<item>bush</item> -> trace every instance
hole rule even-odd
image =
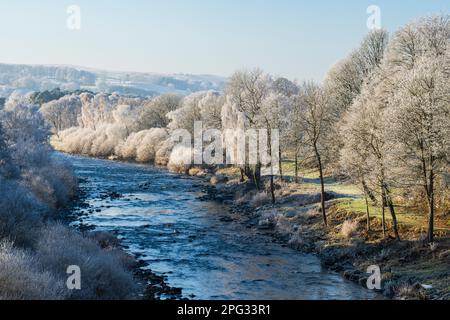
[[[63,163],[53,160],[51,163],[44,167],[36,169],[27,170],[23,175],[24,181],[27,185],[40,200],[51,208],[54,209],[67,205],[68,201],[76,195],[77,186],[77,182],[71,169]]]
[[[30,191],[16,182],[6,181],[0,181],[0,239],[6,238],[20,246],[27,247],[31,246],[36,240],[38,236],[37,231],[42,222],[41,215],[46,212],[46,208],[34,196]]]
[[[265,192],[261,192],[254,195],[250,202],[251,205],[255,207],[259,207],[269,203],[270,201],[268,194]]]
[[[58,279],[48,272],[42,271],[37,268],[38,263],[36,259],[31,253],[19,249],[15,249],[11,243],[4,241],[0,243],[0,300],[34,300],[41,299],[50,300],[63,299],[67,296],[64,287],[65,283],[62,279]]]
[[[107,300],[126,299],[134,298],[134,294],[136,291],[135,283],[131,274],[125,270],[124,261],[117,250],[103,250],[96,241],[84,237],[80,234],[61,225],[56,224],[48,226],[42,229],[41,236],[37,244],[37,255],[42,266],[56,274],[66,278],[66,270],[69,265],[76,265],[80,267],[81,271],[81,290],[74,290],[69,293],[71,299],[103,299]]]

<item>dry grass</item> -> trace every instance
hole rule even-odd
[[[358,230],[359,225],[357,221],[353,220],[348,220],[344,222],[341,227],[341,233],[345,238],[349,239],[356,235]]]

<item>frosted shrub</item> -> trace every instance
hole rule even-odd
[[[278,215],[276,218],[276,228],[279,233],[286,235],[291,235],[294,231],[294,226],[290,219],[282,215]]]
[[[144,163],[149,162],[155,162],[156,154],[159,148],[164,142],[168,136],[166,129],[157,128],[153,128],[148,130],[144,130],[136,133],[132,133],[125,141],[116,148],[116,154],[121,158],[127,160],[133,160]]]
[[[183,146],[177,145],[172,151],[170,155],[168,166],[169,170],[176,172],[185,172],[189,167],[192,162],[192,148],[185,147]]]
[[[99,157],[105,157],[113,155],[115,147],[123,141],[128,136],[128,131],[126,127],[122,125],[118,124],[101,124],[96,130],[96,136],[92,143],[92,147],[88,154]]]
[[[35,196],[43,202],[54,208],[56,207],[56,202],[57,202],[53,187],[49,181],[45,177],[44,173],[39,170],[29,170],[23,174],[23,178],[25,183],[33,192]]]
[[[66,205],[67,203],[76,193],[77,183],[73,173],[69,167],[62,163],[52,160],[46,167],[24,171],[23,178],[24,182],[27,186],[34,194],[40,200],[51,208],[55,209],[62,206]]]
[[[4,181],[0,181],[0,239],[8,239],[17,245],[22,246],[31,246],[35,241],[37,237],[37,231],[41,223],[40,213],[46,212],[44,207],[33,195],[30,191],[15,182]]]
[[[156,154],[162,143],[168,138],[168,134],[165,129],[157,128],[152,129],[148,130],[143,138],[142,143],[137,149],[136,154],[136,160],[139,162],[151,162],[155,161]]]
[[[95,131],[91,129],[87,128],[70,128],[59,133],[59,138],[52,140],[52,144],[57,150],[69,153],[75,154],[79,154],[88,155],[91,149],[92,145],[95,135]]]
[[[275,226],[276,222],[277,214],[276,210],[269,210],[271,211],[264,212],[261,216],[258,223],[259,227],[271,228],[271,227]]]
[[[78,186],[78,182],[72,169],[69,165],[63,162],[53,161],[51,167],[47,167],[44,169],[48,172],[52,172],[52,176],[55,180],[54,179],[53,185],[55,189],[55,193],[58,203],[58,205],[62,205],[66,204],[68,200],[76,196]]]
[[[358,222],[354,220],[353,221],[349,220],[346,220],[342,225],[341,230],[341,234],[346,238],[350,238],[354,236],[357,232],[358,228]]]
[[[62,277],[66,275],[66,268],[70,265],[78,265],[81,270],[81,290],[70,291],[70,299],[123,299],[132,298],[135,291],[135,284],[132,275],[126,271],[122,261],[115,251],[102,250],[96,241],[84,237],[80,234],[61,225],[51,225],[42,229],[41,236],[36,246],[37,254],[39,257],[39,261],[43,267]]]
[[[37,260],[33,254],[29,252],[14,248],[11,243],[3,241],[0,244],[0,300],[52,300],[63,299],[67,296],[64,287],[66,282],[61,278],[60,280],[48,272],[40,270],[36,267],[38,265]]]
[[[250,204],[255,207],[259,207],[263,205],[268,204],[270,201],[269,197],[266,192],[262,192],[255,194],[251,200],[250,199]]]
[[[155,155],[155,164],[165,166],[167,165],[170,159],[170,155],[172,150],[174,146],[174,142],[170,139],[161,142],[161,143]]]
[[[125,160],[134,160],[136,157],[136,150],[137,146],[141,143],[145,133],[144,131],[136,133],[133,133],[122,143],[116,148],[116,154],[121,158]]]

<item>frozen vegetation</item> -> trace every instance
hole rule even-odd
[[[52,149],[48,142],[50,132],[39,109],[35,106],[19,103],[12,100],[0,112],[0,266],[0,299],[118,299],[129,298],[136,292],[134,288],[135,282],[127,269],[127,259],[121,251],[113,248],[104,251],[95,237],[89,237],[70,229],[57,221],[63,218],[60,214],[77,192],[77,182],[70,167],[52,156]],[[68,265],[78,265],[85,270],[84,275],[90,279],[83,282],[82,290],[70,291],[66,285]]]
[[[70,258],[82,260],[95,255],[93,269],[104,270],[98,285],[105,285],[109,276],[118,279],[117,288],[102,290],[104,297],[125,297],[131,282],[123,270],[113,263],[117,257],[112,253],[97,254],[98,245],[59,225],[49,225],[47,217],[54,217],[57,208],[63,206],[75,192],[76,184],[70,169],[52,159],[48,136],[52,132],[51,144],[58,150],[69,153],[163,165],[178,171],[189,172],[190,166],[181,165],[183,159],[192,156],[189,149],[175,148],[170,134],[181,127],[193,133],[194,121],[202,121],[204,128],[229,129],[280,129],[280,155],[285,159],[293,159],[295,169],[293,179],[297,180],[300,168],[318,171],[320,190],[320,216],[324,225],[328,225],[326,175],[343,178],[359,186],[364,194],[367,224],[366,229],[370,231],[370,206],[381,209],[383,237],[390,232],[397,240],[401,239],[397,212],[399,205],[413,209],[428,217],[426,242],[435,242],[434,222],[437,215],[449,215],[450,121],[450,18],[443,14],[423,18],[404,26],[390,37],[383,29],[369,33],[355,50],[331,69],[322,83],[307,82],[296,83],[284,78],[275,78],[259,69],[236,71],[222,90],[221,86],[181,80],[173,84],[170,79],[159,79],[161,83],[175,89],[155,97],[144,95],[137,97],[120,90],[109,90],[95,75],[66,69],[64,78],[89,82],[86,87],[77,86],[78,91],[59,91],[23,94],[19,92],[10,94],[1,113],[1,165],[2,214],[0,222],[0,234],[3,239],[0,267],[6,269],[0,275],[21,278],[7,265],[14,262],[23,267],[17,269],[35,281],[48,283],[48,297],[66,297],[57,282],[64,270],[57,262]],[[254,197],[242,200],[257,205],[275,203],[280,193],[276,188],[272,174],[269,187],[261,176],[262,164],[246,164],[238,168],[241,180],[254,186]],[[339,232],[346,238],[350,238],[359,230],[356,221],[348,220]],[[8,287],[8,282],[0,281],[7,284],[0,292],[5,297],[18,295],[16,287]],[[26,78],[15,81],[15,87],[31,87]],[[152,76],[134,75],[130,79],[145,82]],[[87,288],[85,297],[95,297],[96,290]],[[94,83],[100,93],[87,90]],[[387,214],[392,222],[390,230],[385,222]],[[62,241],[67,241],[64,251],[59,246]],[[26,296],[34,297],[32,286]],[[52,69],[59,80],[58,69]],[[29,69],[39,74],[39,69]]]
[[[349,178],[361,186],[368,201],[379,205],[393,220],[393,232],[400,240],[396,212],[396,201],[413,205],[422,204],[429,217],[429,241],[433,242],[433,222],[436,209],[445,210],[446,206],[450,127],[449,94],[449,48],[450,24],[448,15],[438,15],[417,20],[402,28],[389,39],[388,34],[382,30],[370,32],[355,50],[331,69],[323,83],[306,82],[299,85],[284,78],[274,78],[258,69],[238,71],[232,75],[223,92],[203,91],[184,96],[166,94],[153,98],[132,98],[115,94],[81,92],[45,103],[40,109],[55,133],[52,142],[58,150],[72,153],[166,165],[175,170],[188,172],[189,166],[180,166],[191,154],[189,150],[178,146],[175,150],[170,134],[181,127],[193,133],[194,121],[202,121],[204,129],[280,129],[281,140],[279,153],[284,157],[294,158],[297,170],[300,162],[305,167],[317,169],[320,174],[322,218],[326,225],[324,178],[326,173]],[[260,190],[262,163],[254,165],[246,164],[241,167],[241,175],[254,183],[256,188]],[[276,201],[272,176],[270,191],[271,202]]]

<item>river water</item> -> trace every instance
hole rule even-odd
[[[183,297],[193,299],[311,299],[315,300],[332,299],[373,299],[377,297],[374,293],[344,279],[340,275],[323,269],[318,258],[312,255],[304,254],[273,242],[271,238],[262,234],[258,230],[248,229],[240,222],[224,222],[223,218],[231,215],[226,208],[212,201],[200,201],[202,194],[197,181],[191,178],[172,174],[155,167],[72,156],[58,155],[72,164],[86,194],[90,208],[75,208],[76,214],[82,214],[77,223],[94,226],[98,230],[116,232],[131,252],[147,262],[155,273],[167,276],[169,285],[182,288]]]

